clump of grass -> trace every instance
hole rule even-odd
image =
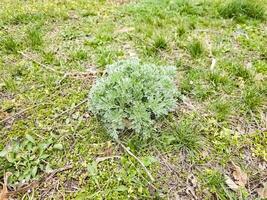
[[[221,184],[225,183],[224,182],[224,178],[221,173],[215,170],[207,169],[204,173],[202,177],[202,179],[204,183],[207,187],[209,187],[212,192],[217,192],[215,191],[219,188],[221,188]]]
[[[181,59],[179,59],[175,61],[175,64],[176,68],[180,68],[184,67],[184,65]]]
[[[42,52],[43,59],[45,63],[50,64],[54,63],[52,64],[56,65],[59,63],[56,63],[56,58],[54,53],[50,51],[46,52]]]
[[[168,45],[168,44],[166,40],[163,36],[159,36],[157,37],[156,37],[154,41],[153,46],[156,50],[163,50],[167,49]]]
[[[263,19],[265,16],[265,10],[264,5],[262,5],[260,1],[252,0],[233,0],[229,2],[219,8],[219,13],[222,17],[227,18],[235,18],[237,19],[245,17],[246,18]]]
[[[229,190],[227,188],[225,184],[225,179],[223,175],[218,171],[217,170],[207,169],[200,177],[203,184],[210,192],[216,196],[216,199],[236,199],[233,197],[235,197],[233,193]]]
[[[83,60],[87,59],[87,52],[84,50],[81,49],[76,51],[71,55],[73,60],[80,61],[78,60]]]
[[[30,29],[29,29],[27,33],[27,39],[29,44],[33,49],[37,49],[39,47],[43,45],[43,38],[41,30],[39,27],[34,27]]]
[[[16,82],[13,78],[9,77],[5,79],[4,82],[4,87],[7,91],[14,92],[16,91],[18,87]]]
[[[9,23],[14,25],[27,24],[34,21],[35,22],[40,21],[46,18],[46,15],[42,13],[36,13],[32,14],[28,13],[17,13],[19,14],[15,14],[11,16],[7,19],[7,23]]]
[[[178,27],[177,30],[176,30],[179,37],[183,36],[186,32],[186,29],[184,25],[182,25]]]
[[[209,72],[208,75],[208,79],[212,84],[214,87],[218,87],[220,85],[226,85],[228,82],[229,81],[227,77],[221,73],[217,72]]]
[[[190,54],[193,58],[197,58],[201,56],[201,54],[202,56],[204,52],[204,48],[202,43],[198,40],[195,40],[187,46],[187,48]]]
[[[105,66],[110,64],[119,57],[123,56],[123,52],[121,51],[116,51],[112,49],[105,50],[101,48],[100,48],[97,59],[97,63],[100,68],[104,68]]]
[[[231,103],[229,102],[219,100],[219,101],[214,102],[211,107],[215,114],[215,116],[219,121],[223,121],[226,120],[229,115],[230,115],[231,111]]]
[[[233,90],[235,86],[235,83],[227,76],[225,72],[220,70],[215,70],[217,71],[210,71],[206,72],[208,82],[209,82],[211,87],[210,88],[216,91],[222,90],[223,91],[227,93],[231,93]]]
[[[193,153],[199,150],[200,146],[201,146],[201,142],[199,134],[199,127],[194,123],[193,123],[192,119],[184,118],[179,121],[179,123],[174,122],[173,124],[170,124],[170,127],[162,137],[163,142],[165,145],[172,146],[177,149],[182,150]]]
[[[17,53],[18,48],[19,46],[18,44],[12,36],[9,36],[1,40],[1,49],[2,49],[7,53]]]
[[[239,64],[231,64],[226,67],[226,68],[230,74],[236,77],[240,77],[244,79],[245,80],[250,80],[252,78],[252,74],[250,70],[244,67],[243,65]]]
[[[180,89],[183,94],[188,95],[192,95],[199,99],[203,100],[210,96],[215,91],[210,87],[208,87],[202,83],[204,83],[203,77],[205,77],[207,72],[204,70],[196,68],[191,68],[191,69],[186,72],[188,73],[185,73],[180,83]]]
[[[254,110],[260,106],[261,106],[262,102],[263,102],[263,98],[261,94],[261,92],[258,88],[254,87],[247,87],[244,91],[243,95],[242,96],[243,102],[248,110]]]

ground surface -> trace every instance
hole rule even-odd
[[[225,2],[215,1],[148,0],[124,1],[109,0],[103,1],[70,0],[60,1],[25,1],[5,0],[0,2],[0,149],[0,180],[7,171],[14,173],[9,179],[9,190],[14,191],[22,188],[35,180],[40,180],[39,186],[29,188],[14,197],[20,199],[190,199],[256,199],[264,196],[263,189],[267,174],[267,124],[266,120],[267,26],[266,20],[253,15],[235,17],[221,11]],[[101,125],[87,110],[87,103],[83,103],[96,76],[100,76],[106,65],[122,59],[126,59],[138,56],[142,61],[165,65],[175,65],[177,69],[177,86],[183,96],[178,102],[176,111],[171,113],[157,124],[158,129],[153,137],[144,141],[132,132],[120,139],[142,160],[156,180],[152,183],[142,167],[117,144],[111,140]],[[267,2],[263,0],[262,5],[266,9]],[[233,12],[229,7],[226,11]]]

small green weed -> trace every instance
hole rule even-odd
[[[266,161],[267,161],[267,151],[266,147],[267,143],[267,131],[256,131],[256,132],[249,135],[249,136],[251,139],[251,149],[253,153],[259,157],[260,157]]]
[[[54,142],[52,138],[50,138],[44,142],[39,142],[35,140],[31,135],[25,134],[25,139],[12,142],[12,143],[4,148],[0,153],[0,158],[4,158],[6,160],[5,165],[5,169],[9,170],[13,173],[12,180],[13,183],[23,181],[28,181],[33,178],[35,178],[40,171],[48,171],[51,169],[47,161],[51,154],[55,150],[62,150],[63,146]]]
[[[85,190],[80,191],[77,196],[77,199],[129,199],[129,195],[130,196],[137,199],[141,197],[143,199],[147,199],[151,198],[151,194],[148,188],[148,183],[143,182],[143,175],[139,168],[137,168],[133,161],[126,157],[121,157],[118,161],[114,160],[98,163],[94,161],[89,164],[87,168],[89,178],[88,182],[90,185],[90,187],[86,187]],[[148,158],[143,158],[142,160],[144,164],[148,167],[153,164],[154,161]],[[153,195],[154,199],[159,199],[157,190]],[[103,188],[103,190],[99,190],[99,187]],[[106,170],[101,170],[104,168]]]

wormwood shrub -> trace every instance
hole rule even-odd
[[[116,138],[124,130],[131,129],[145,137],[148,137],[153,129],[155,123],[160,117],[165,115],[175,107],[177,90],[175,83],[175,67],[167,66],[157,66],[153,64],[143,64],[136,60],[128,60],[124,61],[121,61],[107,67],[106,74],[96,81],[89,94],[89,110],[94,114],[100,118],[111,137]]]

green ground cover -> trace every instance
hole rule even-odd
[[[7,171],[13,174],[9,180],[9,191],[15,190],[43,177],[51,171],[71,165],[71,168],[57,173],[30,190],[16,195],[18,199],[191,199],[260,199],[267,175],[267,122],[266,105],[267,83],[267,27],[266,0],[259,1],[239,0],[226,1],[190,0],[94,0],[34,1],[4,0],[0,3],[0,172],[0,181]],[[96,76],[101,76],[106,66],[120,60],[138,57],[144,63],[177,66],[177,87],[181,94],[176,109],[158,123],[154,135],[148,139],[143,139],[140,135],[132,133],[126,134],[119,139],[145,164],[156,180],[152,183],[140,164],[115,142],[109,136],[101,123],[88,112],[88,104],[84,103]]]

